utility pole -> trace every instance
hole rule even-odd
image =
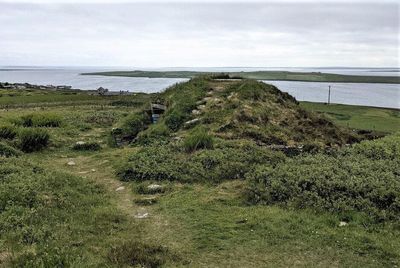
[[[330,100],[331,90],[331,85],[329,85],[328,96],[328,106],[330,104]]]

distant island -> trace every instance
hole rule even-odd
[[[241,71],[243,72],[226,72],[224,74],[231,78],[239,78],[263,80],[293,81],[316,82],[331,82],[354,83],[383,83],[400,84],[400,76],[372,76],[350,75],[333,74],[317,72],[299,72],[277,71],[259,71],[247,72]],[[121,71],[99,72],[83,73],[80,75],[92,75],[111,76],[134,77],[163,78],[191,78],[205,74],[213,74],[209,72],[185,71],[147,71],[135,70],[133,71]]]

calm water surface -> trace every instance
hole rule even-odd
[[[144,92],[148,93],[159,92],[172,85],[179,82],[186,81],[188,79],[170,78],[147,78],[125,77],[89,76],[83,76],[79,74],[85,72],[108,71],[123,70],[123,68],[70,68],[62,67],[58,68],[40,67],[0,67],[0,82],[26,82],[39,85],[69,85],[75,88],[86,90],[91,90],[96,89],[101,86],[107,88],[112,91],[127,90],[133,92]],[[352,83],[332,83],[285,81],[264,81],[273,84],[283,91],[288,92],[299,100],[318,102],[326,102],[328,97],[328,86],[331,85],[331,102],[336,103],[394,108],[400,108],[400,85],[394,84]],[[168,68],[146,69],[163,71],[174,70],[188,70],[212,72],[271,70],[310,72],[310,71],[332,73],[355,75],[375,75],[399,76],[399,69],[393,68],[231,68],[226,67],[224,68]]]

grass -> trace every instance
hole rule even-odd
[[[400,131],[400,110],[380,108],[350,105],[334,104],[327,105],[322,103],[301,102],[300,106],[307,110],[317,112],[323,114],[337,124],[343,126],[363,130],[372,130],[381,132],[392,133]]]
[[[241,193],[245,184],[239,181],[225,182],[217,186],[207,185],[189,185],[177,186],[174,192],[161,197],[158,204],[154,205],[156,210],[169,220],[168,232],[160,237],[168,241],[180,241],[174,243],[177,251],[182,252],[182,258],[189,259],[192,267],[290,267],[295,266],[310,267],[329,267],[333,266],[346,267],[374,266],[381,265],[391,267],[399,264],[399,242],[400,234],[396,226],[365,226],[356,220],[351,222],[345,227],[339,227],[340,217],[332,214],[316,214],[310,211],[287,210],[274,206],[245,206],[241,200]]]
[[[124,106],[128,105],[136,107],[139,104],[143,104],[143,100],[151,97],[151,94],[147,95],[138,92],[139,97],[135,96],[108,96],[92,95],[90,91],[59,91],[53,92],[45,90],[17,90],[13,91],[0,89],[0,108],[17,107],[25,107],[29,106],[34,107],[38,106],[38,104],[47,106],[51,105],[55,106],[86,105],[111,104],[115,106]],[[135,99],[135,103],[131,101]]]
[[[261,89],[253,92],[251,85],[238,92],[231,88],[229,94],[225,94],[218,83],[207,84],[199,80],[187,85],[181,85],[177,91],[171,89],[164,94],[150,95],[123,96],[116,99],[82,97],[83,101],[67,95],[59,99],[59,92],[45,92],[45,103],[26,94],[36,94],[22,91],[20,97],[26,101],[20,103],[3,95],[1,107],[9,107],[0,113],[0,126],[7,126],[5,137],[0,142],[8,157],[0,157],[0,266],[13,267],[126,267],[131,266],[160,267],[233,267],[344,266],[348,267],[373,266],[395,267],[400,265],[400,230],[398,222],[390,221],[379,223],[368,221],[368,217],[357,211],[345,219],[341,213],[290,208],[274,205],[250,205],[245,194],[249,186],[243,175],[266,163],[272,168],[288,161],[283,154],[255,144],[251,139],[216,135],[227,132],[230,126],[221,123],[238,107],[241,111],[233,116],[243,124],[261,125],[265,118],[261,107],[245,108],[240,102],[258,102],[265,97]],[[168,113],[155,125],[142,125],[139,119],[140,131],[135,142],[128,146],[113,148],[108,142],[112,129],[132,119],[132,114],[139,114],[153,97],[165,101],[177,114],[171,117],[170,126],[165,123]],[[12,137],[8,134],[10,129],[17,134],[25,127],[13,124],[14,119],[33,114],[51,115],[61,120],[58,127],[38,126],[50,134],[50,142],[43,150],[29,153],[14,152],[18,158],[9,154],[18,144],[18,135]],[[210,85],[214,92],[201,117],[201,123],[214,137],[213,148],[200,148],[192,152],[185,152],[184,140],[194,128],[183,123],[194,118],[191,112],[208,95]],[[116,167],[131,162],[136,165],[145,176],[141,181],[136,178],[122,181],[116,175]],[[74,150],[73,146],[79,141],[101,145],[101,151]],[[386,154],[377,141],[360,153],[370,156]],[[297,104],[288,101],[291,96],[269,95],[267,99],[291,107]],[[159,169],[164,167],[165,174],[176,176],[176,180],[156,180]],[[394,131],[391,116],[381,117],[382,127],[387,122],[389,131]],[[225,99],[231,99],[222,109],[214,98]],[[187,180],[181,179],[187,166],[193,171]],[[148,217],[141,220],[135,217],[148,212]],[[161,188],[147,188],[154,183],[160,184]],[[346,226],[338,227],[342,220],[348,222]]]
[[[298,72],[276,71],[256,71],[254,72],[231,72],[225,73],[233,77],[240,77],[249,79],[266,80],[295,81],[324,82],[337,82],[360,83],[389,83],[400,84],[400,78],[395,76],[368,76],[348,75],[332,74],[316,72]],[[163,72],[151,71],[143,71],[137,70],[135,71],[119,71],[107,72],[83,73],[83,75],[94,75],[113,76],[136,77],[165,78],[192,78],[200,75],[209,74],[213,74],[206,72],[182,71],[167,71]]]

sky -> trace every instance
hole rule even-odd
[[[398,1],[255,1],[172,1],[145,2],[125,0],[113,1],[97,0],[40,0],[36,1],[22,0],[0,0],[0,66],[127,66],[150,67],[218,67],[229,66],[252,67],[326,67],[330,66],[355,67],[399,67],[399,11],[400,5]]]

